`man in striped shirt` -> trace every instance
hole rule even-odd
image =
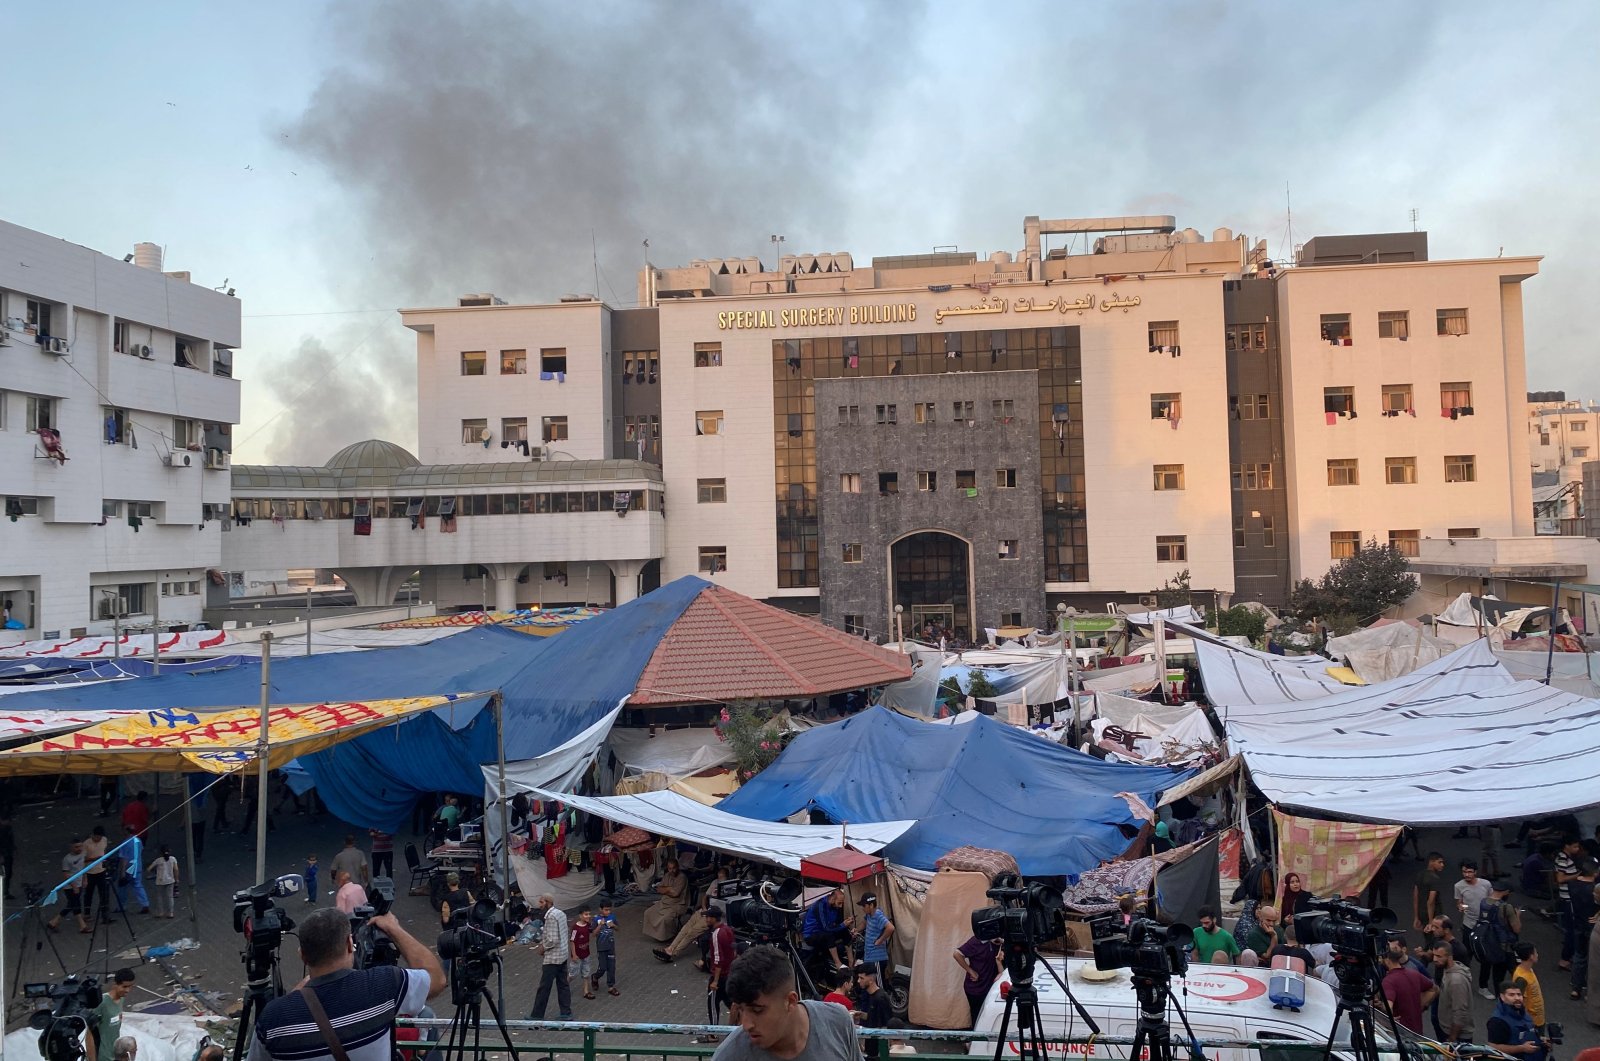
[[[419,1014],[429,999],[441,993],[449,985],[437,956],[403,929],[392,913],[372,917],[370,924],[392,938],[408,968],[383,967],[355,971],[349,917],[335,908],[320,908],[298,925],[300,951],[308,976],[299,988],[269,1002],[254,1028],[248,1061],[332,1061],[333,1056],[317,1016],[321,1011],[349,1061],[393,1061],[394,1018]]]

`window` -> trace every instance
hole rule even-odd
[[[477,445],[482,443],[487,432],[487,422],[486,418],[461,419],[461,444],[466,445]]]
[[[996,489],[1015,489],[1017,485],[1017,468],[1001,468],[996,470]]]
[[[957,423],[971,423],[974,419],[974,401],[953,401],[952,406],[952,420]]]
[[[898,494],[898,476],[896,472],[879,472],[878,477],[878,490],[881,495]]]
[[[122,502],[114,500],[103,500],[102,505],[102,517],[108,519],[117,519],[122,517]]]
[[[958,491],[967,491],[976,494],[976,479],[975,470],[957,470],[955,484]]]
[[[35,433],[42,428],[50,429],[55,427],[55,399],[30,395],[26,399],[26,431]]]
[[[1320,314],[1320,325],[1322,339],[1333,345],[1351,345],[1350,317],[1348,313]]]
[[[840,478],[840,489],[842,493],[857,494],[861,493],[861,478],[859,473],[841,473]]]
[[[1382,410],[1386,416],[1396,416],[1413,409],[1413,396],[1411,384],[1392,383],[1382,385]]]
[[[876,405],[876,422],[880,425],[892,425],[897,424],[897,406],[891,403]]]
[[[1177,491],[1185,489],[1184,482],[1184,466],[1180,464],[1154,465],[1154,490],[1159,491]]]
[[[839,417],[838,422],[840,426],[860,426],[860,407],[855,405],[838,406]]]
[[[937,488],[937,471],[919,471],[916,473],[917,481],[917,489],[921,492],[936,492]]]
[[[918,424],[930,424],[935,422],[935,402],[924,402],[913,404],[913,414],[914,422]]]
[[[1589,455],[1589,447],[1585,446],[1573,446],[1570,451],[1572,458],[1587,458]]]
[[[696,411],[696,434],[700,436],[712,436],[722,434],[724,414],[722,410]]]
[[[725,546],[700,546],[698,552],[699,557],[698,570],[702,573],[714,574],[727,570],[727,550]]]
[[[1268,394],[1247,394],[1240,397],[1230,398],[1230,404],[1235,411],[1235,418],[1245,420],[1263,420],[1270,419],[1270,402]]]
[[[1476,480],[1475,455],[1446,455],[1444,459],[1445,469],[1445,479],[1446,483],[1461,482],[1472,482]]]
[[[704,478],[697,480],[697,501],[701,504],[718,504],[726,502],[726,480],[722,478]]]
[[[1479,537],[1479,528],[1449,528],[1447,531],[1447,537],[1453,539],[1475,539]]]
[[[486,360],[486,351],[479,351],[463,351],[460,355],[460,373],[464,376],[485,376]]]
[[[1360,546],[1360,531],[1332,531],[1330,535],[1330,557],[1336,560],[1354,557]]]
[[[31,515],[35,516],[39,514],[37,497],[10,495],[5,498],[5,513],[6,517]]]
[[[722,346],[720,342],[694,343],[694,365],[698,368],[721,367],[722,363]]]
[[[118,321],[113,325],[113,351],[124,353],[130,352],[130,335],[128,322]]]
[[[865,625],[864,616],[857,614],[847,614],[843,618],[843,629],[848,634],[863,637],[867,637],[867,630]]]
[[[1179,343],[1179,325],[1177,321],[1153,321],[1148,324],[1148,344],[1151,352],[1166,352],[1178,347]]]
[[[1389,530],[1389,546],[1399,555],[1413,558],[1419,556],[1420,544],[1420,531],[1416,529]]]
[[[1181,393],[1157,393],[1150,395],[1150,413],[1151,419],[1173,420],[1181,417]]]
[[[1327,481],[1329,486],[1353,486],[1359,484],[1358,460],[1354,458],[1341,458],[1327,460]]]
[[[527,355],[524,349],[500,350],[500,374],[505,375],[514,375],[527,374]]]
[[[1243,490],[1272,489],[1273,465],[1269,462],[1262,463],[1247,463],[1240,465],[1234,465],[1232,470],[1233,490]]]
[[[173,447],[189,450],[200,450],[203,444],[204,432],[202,423],[196,420],[184,418],[175,418],[173,422]]]
[[[564,375],[568,370],[568,360],[566,348],[547,348],[540,351],[540,374],[555,374]]]
[[[1324,387],[1324,405],[1325,413],[1342,417],[1355,415],[1353,387]]]
[[[1447,415],[1454,419],[1459,415],[1471,415],[1472,409],[1471,382],[1445,382],[1440,384],[1441,410],[1443,415]],[[1569,425],[1576,429],[1576,425]]]
[[[1241,549],[1246,547],[1246,520],[1244,515],[1235,516],[1233,530],[1233,540],[1234,548]]]
[[[1247,350],[1266,351],[1266,324],[1232,325],[1226,329],[1226,349],[1230,351],[1239,350]]]
[[[1416,464],[1415,457],[1407,456],[1385,458],[1386,473],[1385,482],[1392,485],[1410,485],[1416,483]]]
[[[528,441],[527,425],[527,417],[508,417],[501,419],[501,442],[514,445]]]
[[[154,518],[154,503],[146,501],[127,501],[127,515],[143,518]]]
[[[998,399],[991,401],[993,420],[998,423],[1010,423],[1014,418],[1014,401],[1010,399]]]
[[[1263,515],[1261,519],[1262,531],[1262,543],[1265,548],[1275,548],[1275,518],[1271,515]]]
[[[53,334],[51,330],[51,304],[27,299],[25,311],[25,324],[32,327],[38,335],[49,336]]]
[[[1015,610],[1001,613],[1001,622],[1002,626],[1019,627],[1023,626],[1022,614],[1021,610]]]
[[[1187,562],[1187,546],[1186,535],[1163,535],[1156,537],[1156,562],[1161,563],[1174,563]]]
[[[842,543],[842,562],[846,564],[858,564],[863,562],[863,549],[861,543]]]
[[[547,416],[542,418],[542,440],[546,443],[569,440],[569,422],[567,416]]]
[[[998,559],[1003,560],[1017,559],[1020,555],[1018,539],[1001,539],[998,543]]]
[[[127,444],[133,437],[131,415],[128,410],[114,407],[103,407],[103,440],[108,444]]]
[[[1587,428],[1587,422],[1582,420],[1575,420],[1568,422],[1568,429],[1572,432],[1586,432]],[[1470,406],[1470,399],[1468,403]]]
[[[1464,308],[1454,308],[1437,310],[1437,334],[1441,336],[1458,336],[1468,334],[1468,311]]]
[[[1384,338],[1406,340],[1409,336],[1409,326],[1408,311],[1380,311],[1378,318],[1378,338]]]

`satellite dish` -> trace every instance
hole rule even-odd
[[[489,429],[486,428],[481,430],[479,437],[481,442],[482,441],[486,442],[491,440],[492,434]]]

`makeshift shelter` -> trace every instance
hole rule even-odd
[[[1346,635],[1328,639],[1327,652],[1336,659],[1344,659],[1360,678],[1369,684],[1386,681],[1408,673],[1454,651],[1458,646],[1435,637],[1418,627],[1403,623],[1388,623],[1354,631]]]
[[[917,824],[885,850],[892,863],[931,870],[940,856],[965,843],[1010,852],[1027,874],[1074,874],[1121,853],[1129,843],[1120,826],[1136,829],[1139,823],[1123,793],[1154,807],[1162,790],[1186,779],[1191,772],[1102,762],[983,716],[963,725],[936,726],[876,707],[848,719],[799,734],[775,761],[720,804],[718,809],[744,817],[775,821],[812,808],[842,822],[914,820]]]
[[[1192,639],[1206,697],[1223,720],[1235,707],[1320,699],[1347,687],[1328,671],[1333,662],[1321,656],[1278,656],[1228,642],[1199,628],[1175,623],[1175,627]]]
[[[1229,738],[1241,752],[1257,786],[1275,803],[1369,821],[1427,825],[1457,824],[1512,814],[1523,818],[1593,805],[1600,797],[1594,781],[1594,763],[1600,760],[1600,701],[1577,696],[1535,682],[1517,681],[1496,659],[1487,642],[1482,640],[1400,678],[1307,702],[1235,708],[1226,725]]]
[[[911,676],[906,680],[885,686],[880,694],[878,703],[885,707],[907,714],[930,718],[937,715],[942,654],[939,650],[907,642],[896,647],[909,655],[913,668]]]

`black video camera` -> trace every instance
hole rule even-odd
[[[38,1047],[41,1056],[48,1061],[78,1061],[85,1056],[81,1036],[96,1020],[94,1011],[101,1003],[102,993],[97,980],[91,977],[81,981],[74,977],[68,977],[57,985],[46,982],[24,984],[24,995],[37,1007],[29,1019],[29,1026],[40,1031]]]
[[[1318,943],[1330,945],[1338,952],[1377,959],[1380,945],[1387,938],[1384,930],[1397,923],[1396,914],[1385,908],[1365,909],[1347,900],[1336,898],[1311,898],[1304,903],[1306,909],[1295,915],[1294,925],[1298,941],[1304,946]]]
[[[994,884],[985,894],[997,904],[972,912],[971,923],[974,935],[985,941],[1000,940],[1006,944],[1033,946],[1065,935],[1064,903],[1061,891],[1041,881],[1025,882],[1015,874],[1004,873],[996,876]]]
[[[1127,968],[1135,975],[1160,976],[1183,975],[1189,966],[1185,948],[1193,939],[1193,930],[1180,922],[1165,926],[1146,918],[1136,918],[1129,925],[1125,934],[1096,939],[1093,945],[1094,960],[1097,968],[1103,970]]]
[[[388,934],[371,924],[371,918],[389,913],[395,898],[394,881],[391,877],[382,876],[373,878],[367,890],[369,902],[354,909],[351,916],[354,951],[353,963],[356,970],[397,965],[400,957],[398,946]]]
[[[499,908],[491,896],[484,896],[468,908],[453,912],[451,926],[440,933],[437,939],[437,951],[440,958],[449,963],[453,1004],[461,1006],[483,989],[498,957],[497,949],[516,933],[516,926],[499,918]]]
[[[274,955],[281,944],[284,933],[294,929],[294,921],[272,901],[276,897],[284,897],[298,893],[303,885],[303,878],[295,873],[236,892],[233,897],[233,922],[235,931],[244,935],[247,946],[247,959]]]
[[[758,943],[768,944],[790,939],[797,933],[804,912],[803,903],[804,885],[795,877],[781,883],[752,881],[724,882],[719,893],[727,922],[732,929],[749,936]]]

